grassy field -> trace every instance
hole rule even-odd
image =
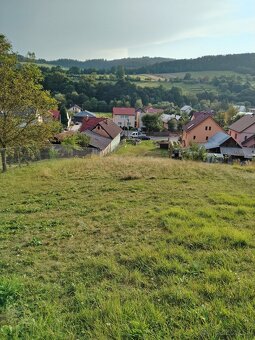
[[[11,170],[6,174],[0,175],[0,269],[0,339],[7,339],[231,339],[255,339],[255,199],[255,166],[244,167],[176,161],[161,158],[135,157],[123,157],[115,155],[110,157],[46,161]]]
[[[96,116],[96,117],[101,118],[112,118],[112,112],[107,113],[109,112],[104,113],[106,112],[95,112]]]
[[[151,140],[147,140],[149,141],[143,141],[136,145],[133,145],[127,142],[123,142],[120,146],[114,153],[114,155],[125,157],[127,156],[130,157],[130,156],[135,157],[145,156],[148,157],[169,157],[168,150],[164,149],[160,149],[157,143]]]

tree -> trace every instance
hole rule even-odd
[[[186,73],[183,79],[186,80],[191,80],[192,78],[192,77],[191,73]]]
[[[151,115],[147,114],[142,117],[142,121],[147,131],[160,131],[162,128],[162,122],[159,115]]]
[[[64,127],[68,127],[69,119],[68,113],[65,106],[62,106],[60,109],[60,113],[61,123]]]
[[[234,116],[236,116],[238,112],[238,109],[233,106],[229,106],[228,110],[225,113],[225,120],[227,124],[231,123],[232,120]]]
[[[116,76],[118,80],[124,80],[125,76],[125,70],[123,66],[121,65],[119,65],[116,72]]]
[[[51,98],[48,92],[43,90],[41,83],[42,77],[40,70],[35,65],[29,64],[17,67],[17,57],[12,53],[10,44],[7,40],[4,35],[0,35],[0,127],[0,142],[2,165],[3,172],[7,171],[6,153],[8,148],[26,147],[34,143],[37,145],[43,145],[50,139],[59,128],[58,124],[53,122],[50,118],[49,109],[53,108],[57,103]]]

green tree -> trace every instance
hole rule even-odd
[[[183,79],[186,80],[191,80],[192,78],[192,77],[191,73],[186,73]]]
[[[119,65],[116,72],[116,76],[118,80],[124,80],[125,78],[125,70],[123,66],[121,65]]]
[[[68,125],[69,119],[68,113],[65,106],[63,106],[60,108],[60,112],[61,124],[65,127],[69,126]]]
[[[151,115],[147,114],[142,117],[142,121],[147,131],[158,131],[162,130],[162,122],[159,115]]]
[[[0,142],[2,165],[3,172],[7,171],[6,153],[8,148],[26,147],[34,143],[38,146],[46,143],[60,127],[57,123],[52,122],[48,111],[57,104],[50,96],[48,92],[44,91],[41,84],[42,78],[41,72],[35,65],[29,64],[17,67],[17,57],[12,53],[10,44],[4,35],[0,35],[0,127]]]

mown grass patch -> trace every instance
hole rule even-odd
[[[255,215],[254,204],[255,172],[229,166],[176,161],[153,157],[134,157],[116,154],[105,158],[75,159],[40,162],[27,167],[12,170],[0,176],[0,271],[0,339],[7,339],[154,339],[221,339],[252,339],[255,335],[254,321],[255,317]],[[145,149],[145,155],[152,146],[150,140]]]

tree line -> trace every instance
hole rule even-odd
[[[155,87],[143,87],[139,86],[139,82],[134,83],[130,81],[129,77],[125,75],[123,68],[119,68],[113,77],[114,81],[102,81],[97,78],[95,74],[88,76],[80,75],[77,77],[58,67],[50,69],[48,68],[42,68],[44,79],[42,83],[45,90],[49,90],[58,102],[62,105],[69,107],[76,104],[85,109],[97,112],[111,112],[113,106],[139,107],[149,105],[159,105],[163,102],[170,102],[180,107],[185,104],[190,105],[197,110],[201,110],[212,109],[216,111],[228,109],[229,104],[245,104],[247,107],[255,105],[255,90],[252,84],[253,79],[246,76],[246,80],[241,77],[233,75],[229,76],[228,75],[198,80],[185,75],[183,82],[195,82],[199,81],[213,86],[211,90],[203,90],[197,93],[186,91],[184,92],[182,88],[173,84],[172,88],[168,89],[161,84]]]

